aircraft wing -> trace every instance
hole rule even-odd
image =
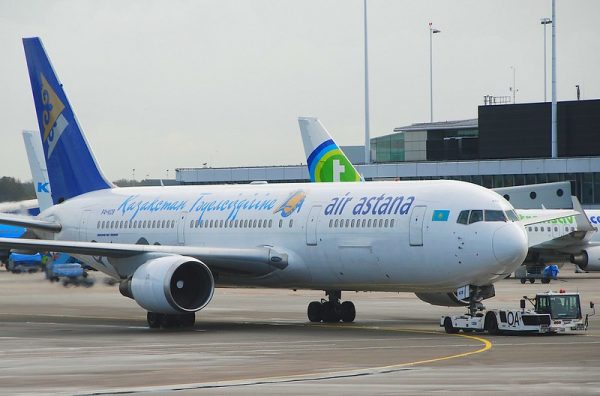
[[[178,246],[105,243],[49,240],[0,238],[0,248],[23,249],[23,250],[60,252],[93,256],[99,256],[116,259],[130,257],[147,253],[154,253],[173,254],[194,257],[203,262],[211,268],[238,274],[261,275],[271,272],[276,269],[285,269],[289,263],[287,254],[277,251],[273,247],[261,246],[250,248],[222,248]]]
[[[0,224],[5,224],[18,226],[25,227],[31,229],[36,229],[54,232],[58,232],[63,228],[59,223],[50,221],[42,220],[29,216],[16,215],[5,213],[0,213]]]
[[[581,213],[574,210],[549,210],[550,214],[544,214],[534,217],[521,219],[520,222],[525,226],[552,221],[553,220],[557,220],[563,218],[579,215]]]

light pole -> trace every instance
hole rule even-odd
[[[365,87],[365,163],[368,164],[371,162],[370,155],[370,131],[369,108],[369,95],[368,72],[368,46],[367,23],[367,0],[363,0],[364,18],[364,53]]]
[[[430,41],[430,122],[433,122],[433,84],[432,61],[432,40],[433,34],[441,33],[441,30],[436,29],[432,27],[432,23],[430,21],[429,25]]]
[[[547,36],[546,31],[546,25],[551,24],[552,20],[549,18],[545,17],[540,19],[540,23],[543,25],[544,29],[544,63],[543,61],[544,67],[544,102],[548,101],[547,100],[547,69],[546,40]]]
[[[551,117],[551,154],[552,158],[557,158],[558,155],[557,150],[557,98],[556,75],[556,7],[555,0],[552,0],[552,73],[552,94]]]
[[[516,87],[516,69],[514,66],[510,66],[511,70],[512,70],[513,78],[512,86],[510,89],[510,91],[512,91],[513,100],[513,104],[516,104],[516,92],[518,92],[518,90]]]

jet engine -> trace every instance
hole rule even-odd
[[[430,304],[440,306],[456,307],[463,306],[468,306],[470,302],[470,298],[459,298],[455,292],[435,292],[431,293],[414,293],[418,298]],[[493,285],[487,285],[485,286],[471,286],[471,295],[474,296],[473,301],[478,302],[495,296],[495,289]]]
[[[166,314],[178,314],[195,312],[205,307],[212,298],[215,286],[213,276],[209,268],[203,263],[195,258],[183,256],[166,256],[150,260],[138,267],[131,278],[121,283],[119,289],[123,295],[132,298],[142,307],[150,312]]]
[[[582,269],[586,271],[600,271],[600,246],[595,246],[582,250],[580,253],[571,255],[570,260],[573,263],[577,265]]]

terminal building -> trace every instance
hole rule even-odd
[[[571,190],[585,207],[600,207],[600,100],[558,102],[557,107],[558,158],[550,158],[551,148],[551,103],[508,104],[479,106],[477,119],[414,124],[395,128],[393,133],[371,139],[371,153],[372,163],[364,164],[363,147],[342,147],[347,156],[357,167],[366,180],[407,180],[452,179],[470,182],[489,188],[499,188],[552,182],[567,181],[571,182]],[[182,168],[176,170],[176,180],[182,184],[203,184],[248,183],[253,181],[282,182],[309,182],[309,176],[305,165],[286,166],[243,167],[233,168]]]

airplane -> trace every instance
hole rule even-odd
[[[191,326],[195,321],[195,314],[211,301],[216,285],[325,290],[328,300],[310,302],[307,312],[310,322],[353,322],[357,311],[351,301],[341,302],[341,291],[405,291],[431,297],[444,305],[461,297],[474,310],[483,299],[494,296],[493,283],[503,278],[521,264],[527,252],[527,235],[523,226],[550,219],[546,217],[519,222],[511,204],[495,192],[473,184],[448,180],[395,182],[268,184],[116,188],[104,177],[38,37],[23,40],[50,184],[53,205],[35,218],[1,214],[0,223],[30,227],[40,239],[0,239],[0,247],[70,253],[89,265],[119,280],[121,293],[146,309],[149,327]]]
[[[349,182],[364,181],[364,179],[349,160],[319,120],[318,118],[312,117],[299,117],[298,120],[304,147],[307,159],[307,164],[311,182]]]
[[[577,265],[585,271],[600,271],[600,234],[594,224],[600,224],[600,210],[590,209],[584,210],[575,197],[573,203],[573,209],[581,214],[575,215],[527,226],[528,239],[530,251],[524,264],[529,267],[538,267],[550,263],[563,264],[569,262]],[[359,172],[347,158],[327,130],[316,117],[300,117],[298,120],[300,128],[308,165],[311,182],[330,182],[341,179],[341,175],[350,175],[342,181],[357,181],[360,176]],[[552,214],[556,210],[540,209],[524,209],[514,208],[520,220],[531,219]],[[324,156],[323,152],[333,152],[336,156]],[[334,158],[341,158],[336,164]]]
[[[46,165],[44,159],[44,155],[42,143],[39,137],[39,132],[35,131],[23,131],[22,134],[30,167],[32,178],[36,193],[38,213],[52,206],[53,204],[51,196],[50,187]]]

